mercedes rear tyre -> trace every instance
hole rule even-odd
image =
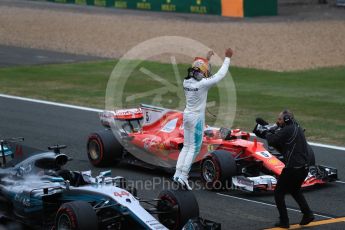
[[[162,191],[159,196],[159,200],[157,206],[157,210],[159,211],[158,218],[160,222],[169,229],[174,230],[182,229],[189,219],[195,218],[199,217],[199,207],[196,199],[194,195],[191,191],[181,190],[169,190],[165,191]]]

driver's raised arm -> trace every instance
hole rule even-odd
[[[228,69],[230,65],[230,59],[232,56],[233,52],[231,48],[227,48],[225,52],[225,59],[221,67],[216,74],[208,78],[204,78],[202,81],[202,85],[208,88],[209,88],[216,84],[226,76]]]

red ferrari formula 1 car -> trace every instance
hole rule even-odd
[[[87,146],[87,152],[90,162],[95,166],[104,166],[120,161],[151,168],[162,168],[174,172],[179,153],[183,145],[184,136],[183,127],[183,112],[142,104],[139,108],[100,112],[100,121],[106,129],[89,135]],[[225,128],[206,127],[200,152],[194,160],[192,171],[200,174],[207,187],[214,188],[228,184],[233,188],[248,191],[274,190],[277,179],[285,165],[277,155],[265,148],[264,143],[260,142],[255,138],[251,140],[250,133],[242,131],[238,129],[232,130]],[[325,166],[315,165],[310,168],[309,174],[304,183],[303,187],[326,183],[337,179],[337,169]]]

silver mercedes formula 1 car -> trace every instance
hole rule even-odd
[[[111,171],[104,171],[95,177],[91,177],[91,171],[82,172],[67,170],[62,168],[71,158],[59,151],[67,146],[58,145],[49,147],[50,151],[33,154],[27,154],[19,147],[17,142],[24,139],[19,138],[13,139],[0,140],[0,160],[1,164],[0,173],[0,225],[8,229],[12,227],[29,229],[86,229],[90,230],[103,229],[180,229],[201,226],[197,229],[220,229],[220,225],[200,218],[198,204],[192,192],[181,190],[172,190],[162,191],[156,199],[138,199],[136,189],[128,185],[124,177],[110,177]]]

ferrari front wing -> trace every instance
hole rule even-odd
[[[232,189],[240,190],[250,192],[258,191],[262,190],[269,191],[273,191],[277,183],[276,177],[269,175],[263,175],[255,177],[236,176],[232,177]],[[302,187],[307,187],[312,186],[318,184],[323,184],[334,181],[338,180],[338,174],[336,168],[320,165],[310,166],[308,175],[302,185]]]
[[[274,190],[275,187],[277,183],[277,181],[275,177],[268,175],[263,175],[261,176],[254,177],[236,176],[232,177],[232,188],[235,189],[244,191],[251,192],[262,190]]]

